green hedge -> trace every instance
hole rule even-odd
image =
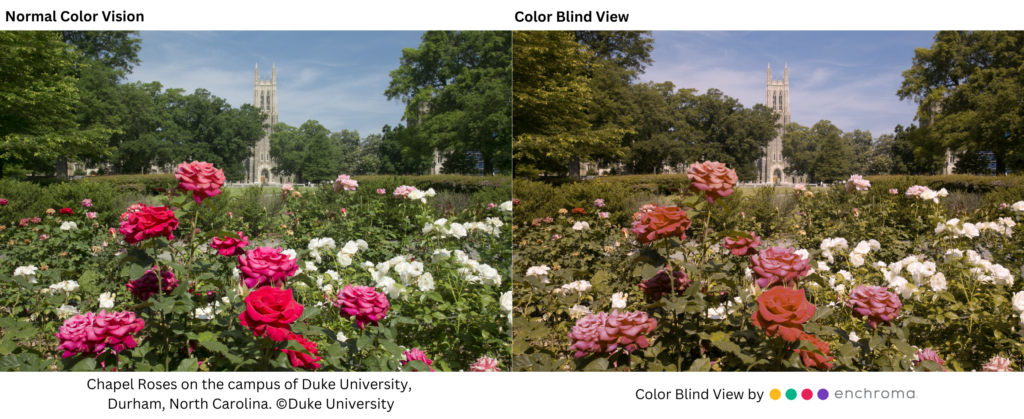
[[[886,193],[890,189],[897,189],[903,194],[910,186],[919,185],[926,186],[934,190],[938,190],[944,188],[951,192],[975,193],[983,196],[983,201],[990,204],[1011,203],[1024,200],[1024,176],[993,176],[959,175],[913,176],[884,175],[886,176],[870,176],[864,177],[872,182],[872,190],[876,193]]]
[[[671,189],[685,189],[690,184],[686,174],[666,174],[656,175],[648,174],[646,175],[629,175],[607,176],[586,180],[562,177],[539,177],[536,182],[556,186],[561,186],[578,183],[582,184],[601,183],[609,183],[622,184],[636,192],[643,192],[663,195],[672,194]],[[516,184],[517,188],[521,181],[517,179]]]
[[[445,191],[474,193],[480,191],[498,188],[512,188],[512,180],[511,176],[480,176],[446,175],[404,176],[374,175],[352,176],[352,178],[360,182],[360,186],[367,185],[392,185],[396,186],[405,185],[414,186],[422,190],[432,188],[438,192]],[[394,188],[388,188],[389,192]]]

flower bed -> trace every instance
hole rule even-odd
[[[691,166],[689,189],[676,198],[680,206],[641,205],[625,226],[600,217],[598,206],[560,209],[557,214],[518,222],[513,243],[515,367],[521,370],[717,371],[794,370],[883,371],[1019,371],[1024,361],[1024,244],[1018,224],[1024,221],[1024,202],[990,204],[969,212],[945,205],[950,193],[925,186],[881,189],[859,176],[827,190],[811,191],[797,186],[791,198],[798,207],[769,221],[778,231],[765,235],[765,222],[737,213],[731,194],[736,182],[728,168],[711,162]]]

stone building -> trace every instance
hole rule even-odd
[[[255,69],[253,99],[252,104],[267,114],[265,133],[252,150],[252,154],[243,162],[246,172],[245,183],[269,183],[277,184],[293,182],[293,176],[273,175],[273,169],[277,166],[270,155],[270,143],[269,138],[272,131],[272,126],[278,122],[277,92],[276,77],[276,66],[272,66],[272,71],[270,79],[261,79],[259,75],[258,64]]]
[[[772,139],[764,150],[763,156],[757,161],[758,175],[757,183],[798,183],[807,181],[805,176],[786,175],[785,170],[788,166],[788,162],[782,156],[782,137],[785,133],[785,126],[791,122],[789,85],[788,76],[788,64],[784,70],[783,79],[773,79],[769,63],[767,71],[766,98],[765,105],[775,110],[778,115],[778,122],[781,126],[777,128],[777,136]]]

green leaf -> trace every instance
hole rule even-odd
[[[935,362],[930,360],[922,360],[915,368],[923,369],[927,371],[931,371],[935,372],[939,371],[943,371],[942,366]]]
[[[182,360],[175,371],[184,372],[193,372],[198,371],[198,360],[194,358],[187,358]]]
[[[387,339],[383,339],[379,341],[381,346],[395,357],[401,357],[404,351],[396,344],[392,341]]]
[[[95,359],[91,358],[84,358],[78,362],[72,367],[71,366],[70,371],[92,371],[96,370],[96,363]]]
[[[915,352],[914,348],[905,341],[900,339],[892,339],[891,337],[890,342],[901,352],[907,356],[913,356]]]
[[[363,332],[365,333],[359,337],[356,343],[357,349],[361,350],[365,348],[373,341],[373,337],[367,333]]]
[[[223,343],[211,340],[206,341],[200,341],[200,345],[206,348],[211,350],[225,355],[230,353],[230,348]]]
[[[608,359],[600,357],[596,357],[586,364],[583,369],[585,371],[608,371]]]
[[[710,359],[706,358],[699,358],[692,363],[689,369],[690,372],[705,372],[710,371],[711,367]]]
[[[885,338],[882,336],[876,333],[870,338],[869,343],[869,347],[872,351],[876,349],[885,342]]]
[[[715,341],[711,343],[717,347],[721,349],[738,355],[742,354],[742,348],[736,344],[728,341]]]

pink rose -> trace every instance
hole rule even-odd
[[[37,224],[41,223],[41,218],[39,217],[33,217],[31,220],[32,223]]]
[[[213,164],[204,162],[195,162],[187,163],[183,162],[177,166],[175,177],[179,182],[178,189],[182,191],[192,191],[196,204],[200,203],[204,199],[221,194],[220,188],[226,181],[223,170],[214,168]]]
[[[285,183],[281,188],[282,192],[286,193],[290,192],[294,190],[293,184],[289,183]]]
[[[846,187],[846,191],[850,192],[854,190],[859,191],[865,191],[869,189],[870,185],[870,181],[863,179],[861,175],[853,174],[847,182]]]
[[[729,248],[732,254],[739,257],[752,255],[758,252],[757,247],[761,245],[761,240],[752,230],[750,233],[751,237],[750,239],[742,237],[727,237],[725,240],[725,247]]]
[[[92,200],[90,199],[84,199],[81,203],[82,206],[85,207],[92,207],[93,205]]]
[[[690,286],[691,282],[683,271],[675,271],[671,276],[675,279],[670,281],[670,273],[665,269],[661,269],[652,277],[642,281],[638,286],[648,300],[654,302],[660,301],[663,296],[672,293],[673,283],[677,294],[681,294]]]
[[[605,207],[605,200],[599,198],[594,201],[594,206],[601,208]]]
[[[126,287],[131,294],[141,302],[145,302],[153,295],[162,293],[169,296],[179,284],[179,282],[171,271],[165,271],[161,272],[158,267],[146,271],[143,276],[129,282]]]
[[[915,354],[917,359],[913,360],[914,367],[918,365],[925,360],[929,360],[935,362],[941,366],[943,372],[949,371],[943,366],[945,363],[934,350],[930,348],[925,348],[927,349],[920,350]]]
[[[724,163],[714,162],[704,162],[702,163],[694,163],[690,165],[687,175],[691,183],[689,189],[694,192],[703,191],[708,202],[711,203],[716,199],[731,195],[734,191],[733,188],[739,180],[734,169],[729,169]]]
[[[498,206],[496,204],[492,202],[487,205],[487,209],[492,209],[494,208]]]
[[[579,320],[568,335],[573,341],[571,348],[576,350],[575,358],[583,357],[589,354],[613,354],[620,348],[627,352],[646,348],[650,345],[646,335],[652,332],[657,326],[657,321],[649,317],[646,312],[620,312],[616,310],[609,314],[604,312],[589,315]]]
[[[349,191],[355,191],[358,186],[358,182],[347,175],[341,174],[336,180],[333,186],[333,188],[336,193],[342,190]]]
[[[598,216],[600,219],[608,219],[610,215],[610,213],[608,212],[600,212],[599,211]]]
[[[380,195],[385,195],[386,193],[386,189],[377,189],[377,193]]]
[[[28,218],[24,218],[19,221],[18,226],[23,227],[24,227],[28,226],[29,222],[29,220]]]
[[[1012,372],[1011,364],[1009,359],[996,355],[983,365],[982,371],[987,372]]]
[[[337,293],[335,301],[332,302],[334,306],[339,308],[343,317],[352,318],[359,328],[363,329],[365,324],[370,323],[377,325],[379,321],[385,317],[390,306],[386,296],[382,293],[378,293],[373,287],[353,285],[349,284]]]
[[[883,323],[888,324],[899,315],[902,304],[897,295],[888,291],[885,287],[866,285],[859,285],[851,291],[848,301],[846,303],[848,307],[852,308],[854,316],[858,318],[865,318],[871,328],[876,328],[878,323]]]
[[[655,205],[653,208],[646,212],[639,213],[639,218],[633,224],[631,232],[637,236],[637,241],[643,244],[647,244],[659,239],[673,237],[677,237],[683,240],[686,239],[685,231],[690,228],[691,222],[685,211],[676,206],[672,207],[664,207]]]
[[[86,216],[89,219],[93,219],[97,218],[97,213],[95,212],[88,212],[87,211]]]
[[[470,372],[499,372],[502,370],[498,367],[498,363],[496,359],[485,356],[482,356],[470,366]]]
[[[39,240],[46,240],[50,237],[48,235],[44,234],[43,234],[39,236]]]
[[[892,189],[889,189],[889,193],[892,195],[898,195],[898,189],[894,189],[896,188]]]
[[[410,193],[417,190],[417,188],[411,186],[403,185],[395,189],[392,195],[396,198],[400,198],[407,199]]]
[[[778,336],[787,341],[795,342],[803,338],[803,324],[810,320],[816,311],[816,306],[807,301],[805,291],[784,287],[774,287],[762,293],[757,299],[758,309],[751,317],[753,324],[764,330],[767,336]]]
[[[404,366],[413,360],[421,361],[426,364],[431,372],[435,372],[435,370],[431,367],[432,361],[426,357],[425,353],[417,348],[412,349],[404,352],[403,355],[406,359],[400,360],[400,364]]]
[[[249,243],[248,238],[240,231],[236,233],[238,234],[239,238],[237,239],[225,236],[223,239],[218,237],[212,238],[212,247],[218,249],[219,254],[227,257],[240,255],[245,253],[245,248]]]
[[[287,278],[294,275],[298,267],[295,259],[288,255],[283,253],[281,248],[259,247],[238,256],[238,268],[241,272],[242,280],[248,288],[253,289],[266,285],[277,286],[283,284]]]
[[[810,268],[808,261],[804,259],[791,248],[774,247],[762,250],[750,257],[751,261],[750,267],[757,278],[757,285],[764,289],[777,285],[787,285],[795,283],[802,277],[807,275]]]
[[[126,213],[125,219],[121,222],[121,226],[119,232],[124,235],[125,242],[131,244],[135,244],[149,238],[164,236],[170,240],[174,240],[173,231],[178,227],[179,223],[174,214],[174,212],[166,207],[152,207],[147,205],[139,204],[142,208],[134,212]]]
[[[145,323],[143,319],[139,318],[132,312],[108,312],[101,310],[99,314],[91,313],[79,314],[67,319],[55,335],[60,341],[59,348],[64,350],[63,359],[79,354],[97,355],[103,352],[108,346],[114,352],[135,348],[137,344],[133,335],[140,332],[144,327]]]

